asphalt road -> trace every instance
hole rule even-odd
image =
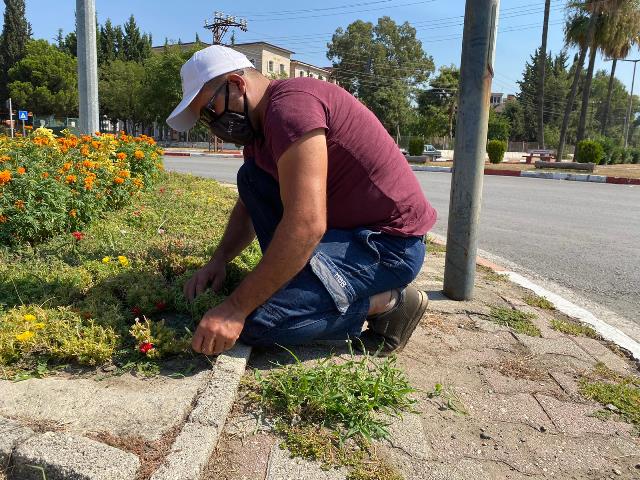
[[[640,187],[603,184],[492,176],[485,176],[483,202],[479,235],[479,248],[513,262],[522,271],[547,279],[595,305],[640,325]],[[242,163],[242,159],[202,157],[164,157],[167,169],[217,179],[222,182],[235,183],[235,173]],[[427,197],[440,215],[433,232],[446,235],[451,174],[436,172],[415,172]]]

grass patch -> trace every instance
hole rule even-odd
[[[181,174],[161,174],[156,187],[135,195],[130,205],[97,219],[84,229],[80,238],[64,233],[38,245],[0,246],[0,377],[17,380],[55,373],[63,365],[92,367],[113,363],[121,370],[133,370],[145,376],[157,374],[165,359],[179,355],[191,356],[190,341],[191,333],[204,312],[223,300],[261,258],[256,242],[228,266],[226,281],[220,293],[203,292],[192,305],[187,303],[182,293],[183,285],[191,275],[207,261],[222,236],[228,215],[238,195],[214,181]]]
[[[487,281],[495,283],[504,282],[508,281],[508,275],[498,273],[487,267],[483,265],[477,265],[477,271],[482,273],[484,277]]]
[[[547,310],[555,310],[554,305],[548,300],[544,297],[534,294],[530,294],[523,297],[524,302],[531,306],[536,307]]]
[[[387,439],[389,435],[387,419],[400,416],[403,412],[410,411],[415,402],[411,395],[415,391],[410,385],[404,374],[396,365],[395,357],[389,357],[383,360],[366,355],[358,360],[353,354],[346,358],[328,357],[311,366],[305,365],[293,354],[294,364],[279,367],[266,374],[256,371],[255,377],[249,381],[250,399],[265,414],[276,421],[278,431],[284,438],[284,444],[293,455],[318,461],[326,468],[345,466],[350,470],[349,478],[353,480],[378,479],[393,480],[402,478],[394,468],[378,457],[371,445],[372,440]]]
[[[640,434],[640,377],[620,375],[609,369],[604,364],[599,363],[592,372],[581,379],[579,383],[579,391],[585,397],[596,401],[604,406],[614,406],[610,411],[612,415],[606,414],[607,418],[614,415],[626,422],[633,424],[637,434]],[[600,414],[601,419],[606,416]]]
[[[564,321],[566,320],[553,319],[551,323],[551,328],[555,330],[569,335],[576,336],[582,336],[595,339],[600,338],[596,331],[592,328],[588,326],[576,322]]]
[[[489,315],[491,320],[500,325],[506,326],[519,333],[531,336],[540,337],[541,335],[540,329],[531,322],[531,319],[536,318],[536,315],[509,308],[499,307],[492,307]]]
[[[446,251],[446,245],[444,245],[440,243],[436,243],[431,236],[427,235],[427,251],[430,253],[434,254],[445,253]]]

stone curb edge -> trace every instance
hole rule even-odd
[[[195,152],[183,152],[175,151],[177,152],[169,151],[165,151],[163,155],[166,156],[187,157],[196,156],[213,156],[239,158],[243,158],[243,154],[227,153],[217,153]]]
[[[44,470],[48,480],[73,478],[91,480],[130,480],[134,478],[141,462],[136,455],[81,436],[59,432],[37,433],[15,421],[0,417],[0,471],[8,467],[22,480],[42,480]],[[150,480],[194,480],[200,478],[218,441],[227,418],[236,399],[237,391],[251,352],[251,347],[237,343],[234,348],[218,357],[210,377],[201,393],[196,397],[194,406],[163,463],[152,476]]]
[[[538,285],[520,274],[509,270],[488,260],[478,256],[476,262],[479,265],[484,266],[499,274],[506,275],[510,281],[532,291],[536,294],[545,298],[551,302],[557,310],[590,326],[605,339],[614,343],[630,353],[637,362],[640,362],[640,343],[630,337],[621,330],[596,317],[594,314],[559,295]],[[446,245],[446,240],[441,236],[430,233],[429,235],[431,242],[441,245]]]
[[[520,171],[518,170],[503,170],[484,168],[484,175],[511,176],[529,178],[536,178],[585,182],[602,183],[628,185],[640,185],[640,179],[634,178],[606,176],[600,175],[551,172]],[[452,167],[427,166],[411,165],[412,171],[442,172],[451,173]]]

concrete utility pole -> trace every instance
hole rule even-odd
[[[76,18],[77,24],[76,28],[77,42],[79,105],[79,126],[82,134],[92,134],[99,130],[98,78],[97,67],[96,20],[95,0],[76,0]]]
[[[499,0],[466,0],[460,75],[459,99],[450,200],[444,282],[444,294],[455,300],[467,300],[472,298],[475,278],[478,225],[481,205],[490,98],[498,18]]]

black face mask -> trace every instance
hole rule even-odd
[[[244,96],[244,113],[229,111],[229,82],[226,82],[225,101],[225,107],[221,114],[217,115],[211,106],[211,101],[202,109],[200,119],[205,125],[209,127],[212,133],[224,141],[240,145],[246,145],[252,142],[256,138],[256,133],[252,126],[248,112],[248,104],[246,94]],[[212,101],[216,99],[217,94],[213,94]]]

